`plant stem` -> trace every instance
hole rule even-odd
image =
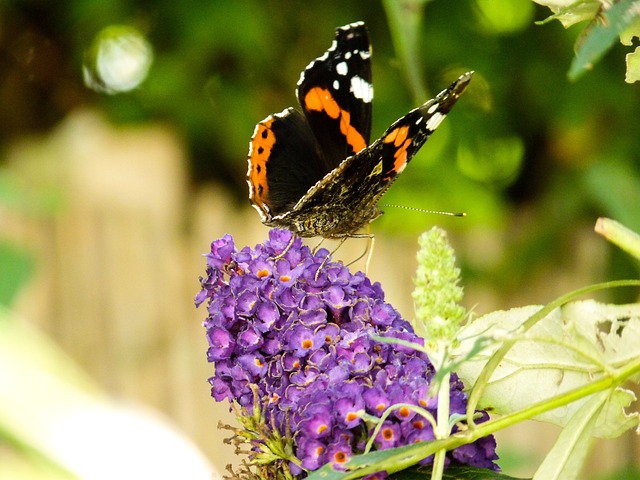
[[[448,437],[450,433],[449,417],[450,409],[450,374],[448,371],[444,376],[438,392],[437,428],[435,432],[436,439],[443,439]],[[446,449],[441,449],[435,452],[431,480],[441,480],[444,470],[446,453]]]

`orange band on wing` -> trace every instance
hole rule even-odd
[[[402,172],[407,163],[407,158],[408,154],[407,150],[411,143],[411,138],[407,138],[409,128],[407,125],[393,130],[382,140],[386,143],[392,143],[396,149],[394,156],[394,164],[393,173],[396,175]],[[386,179],[390,178],[392,176],[388,176]]]
[[[408,134],[409,126],[404,126],[395,129],[387,135],[384,139],[384,143],[389,143],[393,142],[395,147],[399,147],[406,139]]]
[[[253,136],[251,140],[251,146],[249,162],[249,170],[247,176],[251,189],[251,199],[254,203],[261,204],[268,204],[267,163],[272,149],[276,142],[276,138],[271,128],[274,119],[271,117],[257,125]]]
[[[339,119],[340,131],[346,138],[347,142],[352,148],[355,154],[366,147],[366,142],[362,135],[350,124],[350,114],[348,111],[341,109],[329,90],[318,87],[309,90],[304,98],[304,102],[306,110],[324,112],[332,119]]]

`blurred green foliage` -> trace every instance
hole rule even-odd
[[[0,3],[0,136],[4,142],[27,132],[48,129],[73,108],[89,105],[105,110],[115,122],[165,121],[181,131],[189,148],[193,182],[214,180],[225,185],[246,206],[245,170],[249,138],[257,121],[296,103],[294,89],[301,70],[331,44],[335,27],[358,20],[367,22],[373,47],[374,106],[373,137],[399,117],[448,85],[461,71],[476,70],[474,81],[449,118],[414,160],[382,202],[426,209],[467,212],[465,220],[403,213],[390,207],[374,229],[414,236],[436,222],[450,230],[493,228],[503,230],[510,246],[493,273],[507,285],[518,282],[543,258],[560,262],[573,248],[568,230],[592,225],[601,214],[618,219],[636,231],[640,230],[640,92],[637,85],[624,84],[624,49],[616,44],[591,71],[573,83],[566,78],[583,23],[565,30],[558,22],[535,25],[551,12],[527,0],[478,0],[465,2],[410,0],[377,2],[324,0],[320,2],[245,0],[241,2],[214,0],[193,2],[118,0],[112,2],[12,0]],[[94,92],[82,85],[82,62],[96,37],[108,25],[130,26],[142,34],[153,48],[153,61],[147,78],[135,91],[114,95]],[[627,264],[626,271],[611,271],[611,277],[625,277],[639,273]]]
[[[0,280],[0,306],[9,307],[20,290],[30,276],[33,266],[33,260],[27,252],[12,243],[0,241]]]

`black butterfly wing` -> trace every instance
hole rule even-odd
[[[261,215],[263,222],[268,223],[272,217],[289,211],[317,181],[326,174],[319,145],[308,123],[303,115],[291,107],[278,114],[271,115],[257,124],[250,142],[247,178],[251,203]]]
[[[296,92],[299,102],[315,136],[321,146],[326,164],[326,173],[338,166],[343,160],[365,148],[369,143],[371,127],[371,114],[373,91],[371,80],[371,50],[367,31],[364,23],[358,22],[337,29],[335,39],[331,47],[320,57],[310,63],[301,75]]]

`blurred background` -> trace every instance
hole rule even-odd
[[[142,478],[155,467],[157,478],[172,478],[171,460],[183,467],[183,478],[215,478],[233,458],[233,449],[221,443],[227,432],[216,429],[219,418],[230,424],[227,405],[217,405],[209,395],[206,341],[201,323],[207,313],[192,306],[210,242],[230,232],[239,246],[262,242],[268,233],[248,201],[245,179],[248,142],[256,122],[295,103],[294,89],[303,68],[330,46],[336,27],[359,20],[366,21],[373,46],[374,104],[372,138],[382,133],[393,121],[445,88],[463,71],[477,71],[466,94],[381,202],[385,204],[467,213],[460,219],[384,207],[386,214],[371,226],[377,240],[368,274],[384,286],[388,299],[405,317],[412,317],[411,293],[418,234],[436,224],[448,229],[462,272],[466,307],[478,314],[522,305],[546,303],[569,290],[600,281],[638,277],[640,266],[592,232],[597,216],[609,216],[640,232],[640,89],[624,82],[626,48],[618,45],[574,84],[566,76],[583,23],[566,30],[557,22],[535,26],[551,12],[526,0],[415,1],[195,1],[0,1],[0,305],[0,478]],[[532,423],[499,435],[503,469],[513,475],[531,475],[558,431]],[[618,440],[599,441],[591,453],[586,478],[614,478],[640,458],[639,440],[631,433]],[[601,301],[637,302],[637,291],[620,289],[601,294]],[[347,262],[357,258],[367,245],[355,238],[336,253]],[[78,410],[101,412],[77,419]]]

